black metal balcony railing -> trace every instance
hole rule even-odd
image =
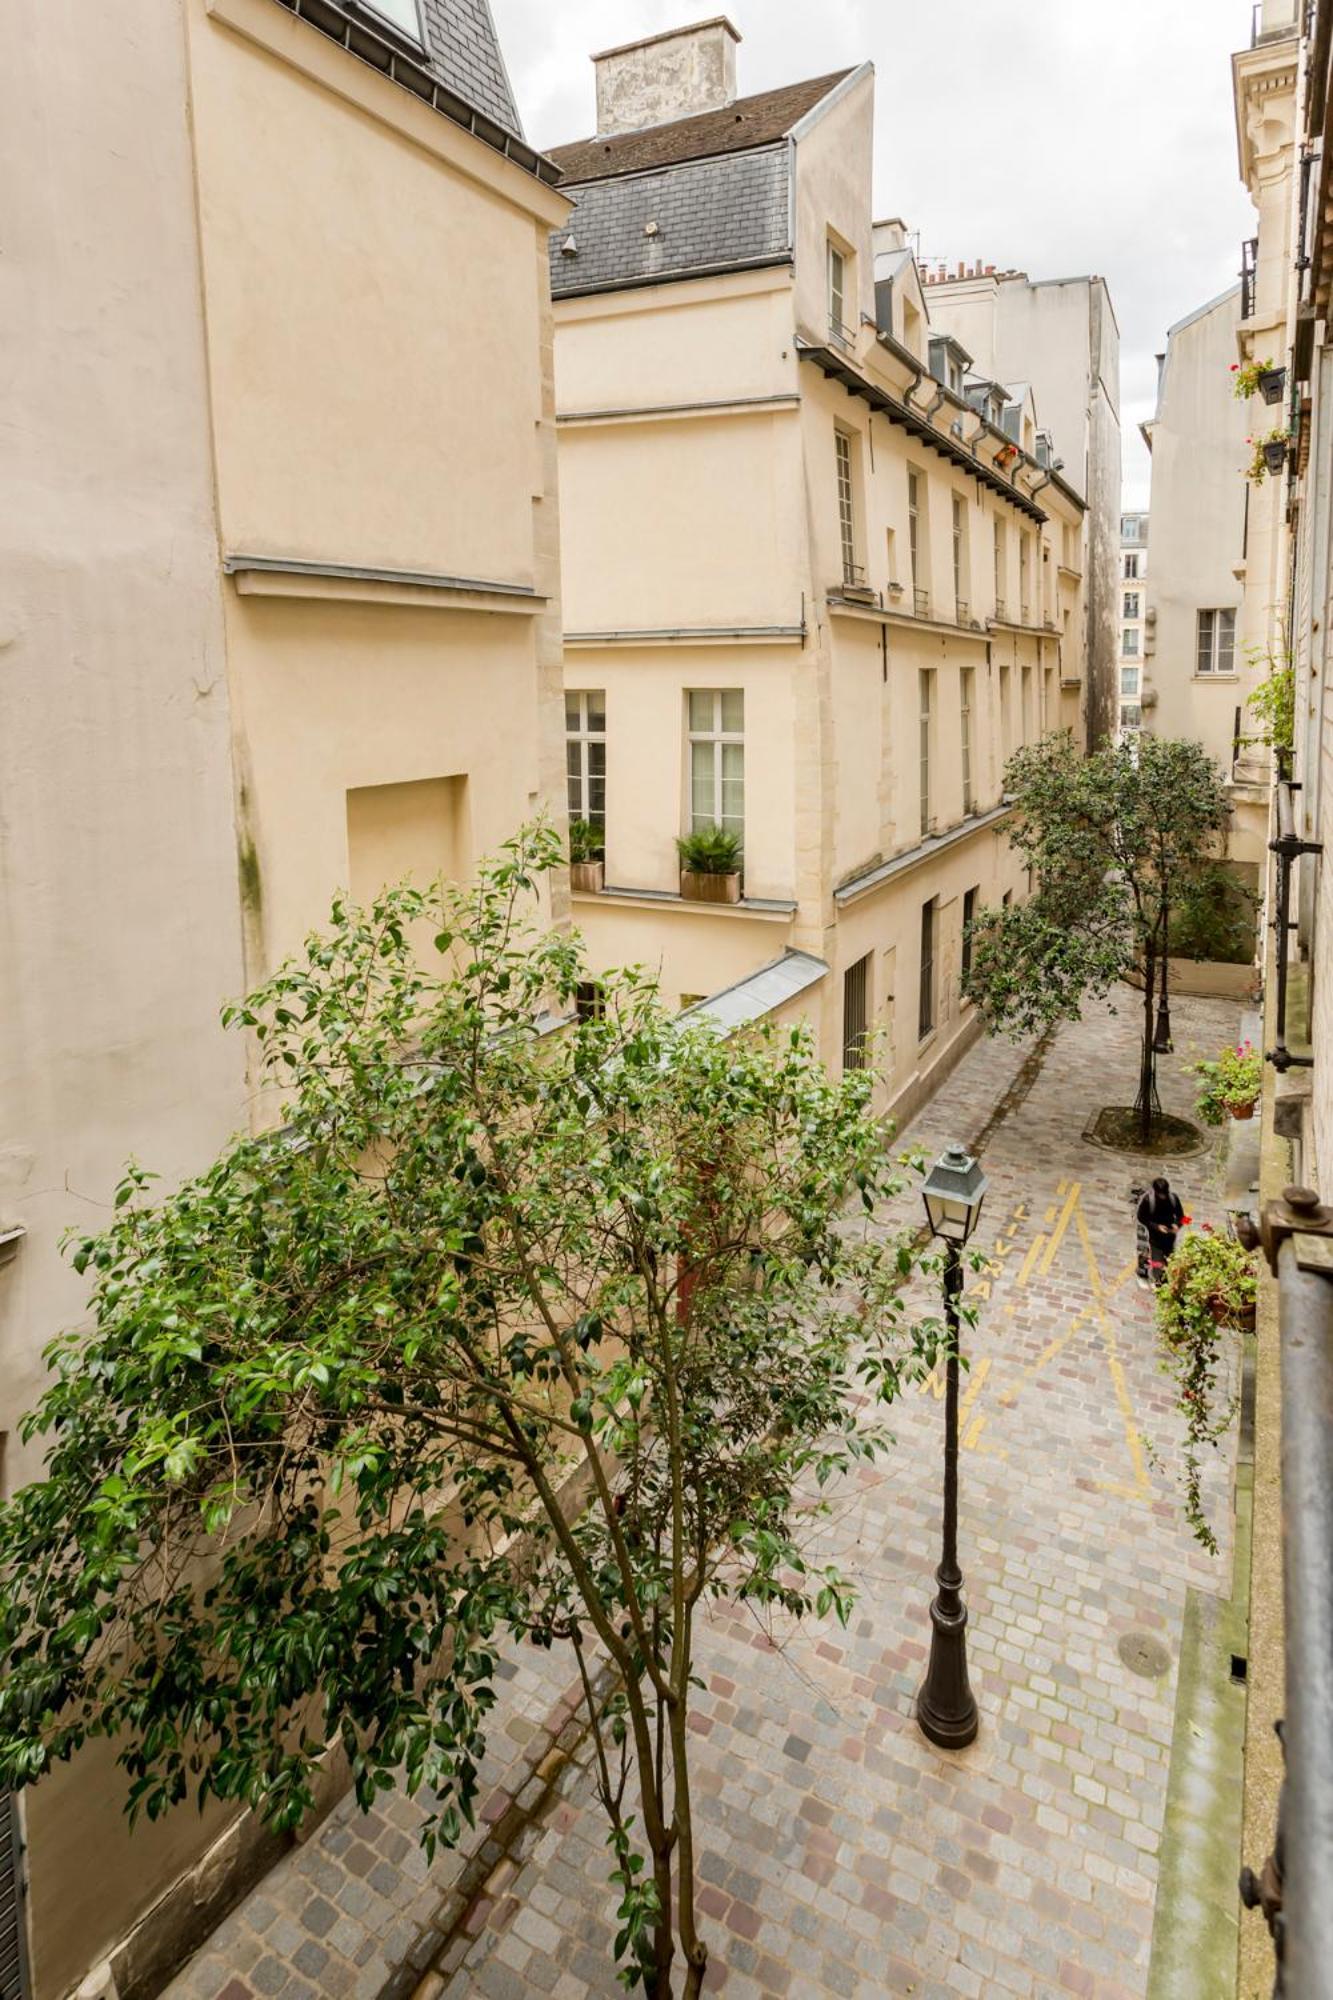
[[[914,612],[918,618],[926,619],[930,617],[930,596],[929,591],[921,588],[914,588],[913,594]]]
[[[1253,318],[1256,304],[1258,237],[1245,240],[1242,244],[1241,287],[1240,316],[1242,320]]]

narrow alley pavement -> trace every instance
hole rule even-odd
[[[763,1631],[745,1610],[716,1606],[700,1629],[695,1796],[712,1989],[732,2000],[984,1996],[1145,2000],[1189,1592],[1224,1599],[1231,1585],[1230,1487],[1235,1431],[1209,1470],[1205,1497],[1222,1549],[1209,1558],[1185,1528],[1171,1464],[1178,1428],[1154,1344],[1150,1296],[1136,1284],[1130,1188],[1150,1170],[1081,1136],[1097,1109],[1133,1096],[1138,1010],[1128,994],[1118,1015],[1096,1007],[1034,1060],[1005,1042],[979,1042],[906,1135],[933,1157],[950,1139],[983,1140],[990,1190],[979,1236],[991,1269],[969,1285],[981,1312],[963,1392],[960,1539],[980,1737],[957,1755],[928,1746],[913,1722],[938,1551],[943,1402],[928,1384],[895,1411],[896,1449],[839,1491],[820,1542],[860,1585],[853,1619]],[[173,2000],[408,1995],[435,2000],[611,1997],[614,1907],[602,1824],[582,1752],[569,1660],[527,1654],[510,1662],[486,1769],[485,1845],[427,1867],[413,1839],[420,1809],[396,1794],[367,1818],[345,1801],[240,1907],[168,1990]],[[1163,1063],[1164,1107],[1188,1114],[1193,1096],[1184,1063],[1234,1038],[1239,1011],[1227,1002],[1174,1002],[1177,1055]],[[1166,1168],[1196,1221],[1221,1222],[1219,1137]],[[915,1188],[888,1222],[920,1218]]]

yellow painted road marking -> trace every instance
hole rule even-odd
[[[1026,1254],[1015,1281],[1016,1289],[1026,1286],[1036,1261],[1046,1240],[1044,1234],[1039,1233],[1034,1239]]]
[[[1134,1420],[1133,1409],[1119,1352],[1113,1323],[1107,1310],[1101,1276],[1081,1209],[1076,1218],[1106,1350],[1108,1368],[1120,1411],[1128,1450],[1134,1469],[1137,1499],[1146,1497],[1151,1491],[1140,1440]]]
[[[1079,1201],[1082,1183],[1075,1182],[1070,1190],[1059,1219],[1040,1264],[1040,1275],[1044,1277],[1048,1274]]]

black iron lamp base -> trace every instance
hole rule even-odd
[[[938,1747],[958,1750],[972,1744],[978,1732],[979,1718],[968,1675],[965,1637],[968,1611],[955,1597],[956,1607],[942,1605],[939,1597],[931,1604],[932,1642],[927,1674],[918,1698],[917,1720],[922,1733]]]

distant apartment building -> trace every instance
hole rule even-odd
[[[869,64],[746,97],[735,94],[736,30],[718,19],[598,56],[596,136],[553,151],[575,209],[551,240],[562,521],[569,813],[593,823],[604,850],[602,885],[572,898],[596,967],[635,961],[653,968],[672,1007],[697,1006],[720,1023],[807,1018],[832,1069],[861,1067],[873,1035],[892,1107],[908,1110],[944,1075],[978,1025],[961,994],[973,911],[1027,891],[1009,842],[1001,773],[1012,750],[1059,726],[1083,727],[1083,499],[1052,463],[1028,393],[974,372],[957,342],[934,329],[903,225],[871,219],[874,72]],[[741,846],[735,902],[704,901],[678,861],[677,838],[720,824]]]
[[[1084,719],[1089,748],[1111,740],[1117,730],[1119,706],[1119,518],[1121,502],[1121,445],[1119,379],[1119,331],[1107,283],[1098,276],[1033,281],[1022,271],[1001,271],[979,263],[948,266],[926,258],[923,271],[932,327],[960,342],[979,372],[1030,392],[1062,477],[1085,503],[1079,561],[1082,577],[1087,699]]]
[[[86,1286],[59,1254],[63,1231],[101,1218],[128,1156],[174,1181],[202,1167],[254,1114],[244,1040],[219,1028],[219,1008],[300,945],[342,886],[363,897],[404,873],[460,875],[561,786],[558,554],[547,236],[568,210],[551,165],[525,144],[485,0],[120,0],[82,9],[36,7],[7,52],[1,91],[9,289],[3,384],[6,726],[0,736],[0,924],[0,1426],[6,1491],[41,1468],[17,1429],[43,1384],[42,1348],[85,1313]],[[0,1797],[0,1955],[6,2000],[58,2000],[104,1960],[126,1993],[144,1993],[217,1912],[255,1843],[231,1806],[127,1829],[113,1751],[94,1745],[17,1802]],[[21,1866],[3,1835],[19,1822]]]
[[[1152,568],[1146,591],[1148,627],[1143,643],[1143,727],[1165,737],[1189,737],[1200,741],[1228,778],[1234,810],[1227,852],[1256,878],[1266,839],[1267,789],[1265,762],[1248,747],[1245,698],[1255,683],[1253,664],[1247,658],[1242,603],[1250,539],[1266,497],[1251,490],[1246,475],[1252,452],[1245,439],[1255,419],[1234,393],[1241,288],[1234,287],[1171,326],[1159,370],[1157,408],[1142,430],[1151,452]]]
[[[1142,679],[1147,637],[1148,513],[1126,511],[1120,518],[1120,609],[1118,741],[1132,740],[1141,727]]]

